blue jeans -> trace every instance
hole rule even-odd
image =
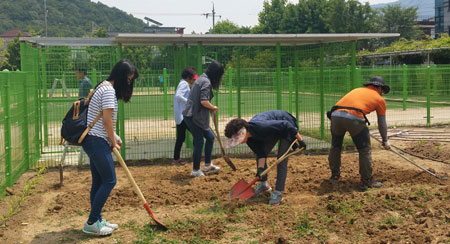
[[[206,142],[204,150],[205,154],[205,165],[211,165],[211,160],[213,145],[215,137],[213,133],[210,128],[205,130],[196,125],[193,121],[191,117],[184,117],[185,122],[193,136],[194,151],[193,152],[193,169],[197,171],[200,169],[200,164],[204,142],[204,137],[206,140]]]
[[[88,222],[102,221],[101,212],[103,207],[117,181],[116,177],[115,168],[110,147],[106,140],[97,136],[87,135],[82,144],[82,147],[89,157],[90,161],[90,166],[92,178],[92,184],[90,193],[91,211],[89,217]]]

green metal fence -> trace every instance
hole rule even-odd
[[[128,160],[163,158],[172,158],[175,137],[175,123],[173,119],[173,95],[184,67],[193,66],[201,74],[212,60],[219,60],[226,68],[220,88],[212,102],[219,107],[219,126],[222,133],[225,125],[232,118],[241,117],[247,119],[260,112],[275,109],[282,109],[290,112],[297,117],[301,134],[305,136],[309,148],[327,148],[330,139],[329,124],[324,113],[350,90],[359,87],[373,75],[383,76],[392,89],[386,97],[388,109],[387,119],[390,126],[413,125],[417,124],[426,125],[446,123],[450,120],[450,65],[358,67],[356,61],[356,41],[338,43],[292,46],[206,46],[200,45],[128,46],[115,45],[111,46],[81,47],[54,46],[34,47],[26,43],[21,43],[22,72],[1,72],[0,79],[2,88],[0,118],[1,133],[0,164],[0,186],[10,185],[16,175],[36,163],[54,166],[60,163],[65,146],[59,145],[61,121],[71,104],[78,96],[78,80],[75,76],[76,66],[82,64],[88,67],[87,75],[94,85],[106,79],[113,65],[121,58],[129,58],[137,67],[141,75],[135,82],[133,97],[129,103],[119,103],[117,132],[124,140],[121,155]],[[70,147],[65,159],[65,164],[75,164],[79,161],[80,147]],[[181,157],[191,158],[192,138],[188,136]],[[243,145],[229,150],[230,154],[248,153],[250,149]],[[368,119],[376,126],[376,115],[371,114]],[[220,149],[215,145],[214,154],[220,154]]]
[[[0,146],[0,185],[0,196],[3,195],[5,187],[10,186],[27,170],[33,167],[34,163],[39,159],[41,152],[39,146],[39,122],[38,93],[37,84],[31,72],[16,72],[2,71],[0,74],[0,85],[1,89],[0,102]]]

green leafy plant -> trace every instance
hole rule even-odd
[[[309,218],[309,214],[307,213],[306,213],[298,219],[296,225],[297,231],[297,235],[300,237],[302,237],[312,232],[313,231],[313,227]]]

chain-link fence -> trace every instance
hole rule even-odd
[[[400,66],[356,67],[356,41],[345,42],[302,45],[244,45],[182,45],[176,44],[135,46],[131,45],[83,46],[41,46],[33,47],[27,43],[21,43],[22,72],[4,72],[0,77],[2,87],[0,113],[1,141],[0,156],[0,185],[4,186],[10,168],[25,164],[32,165],[37,161],[48,166],[54,166],[64,160],[66,164],[86,163],[87,157],[83,157],[79,147],[69,147],[59,144],[61,122],[70,105],[79,97],[81,81],[88,78],[93,86],[107,78],[114,64],[123,57],[131,60],[139,70],[140,77],[136,80],[132,100],[128,103],[119,102],[117,132],[125,140],[121,155],[129,160],[172,158],[176,131],[173,116],[173,96],[184,66],[193,66],[199,74],[203,73],[211,61],[216,60],[222,63],[226,68],[221,84],[212,102],[219,107],[219,130],[222,134],[226,123],[233,118],[239,117],[248,119],[260,112],[276,109],[286,110],[298,118],[300,132],[306,139],[309,149],[327,148],[330,139],[329,126],[325,113],[344,95],[353,88],[359,87],[374,75],[383,76],[387,84],[391,86],[391,92],[385,96],[387,103],[387,120],[389,126],[438,124],[450,121],[450,100],[448,94],[450,90],[450,65],[420,66]],[[181,157],[190,158],[192,149],[192,137],[188,136]],[[243,154],[251,152],[244,144],[229,151],[230,154]],[[376,116],[372,112],[369,116],[372,126],[376,126]],[[220,150],[215,143],[214,154],[220,154]],[[84,77],[76,74],[81,70],[85,70]]]

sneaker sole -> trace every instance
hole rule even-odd
[[[269,202],[269,205],[273,206],[277,206],[281,204],[283,200],[281,200],[281,201],[275,204],[270,204]]]
[[[218,174],[220,170],[220,169],[216,170],[204,171],[202,171],[205,175]]]
[[[189,176],[192,178],[204,177],[206,175],[200,175],[198,176],[192,175]]]
[[[112,232],[110,233],[102,234],[95,232],[88,231],[83,229],[82,231],[85,233],[90,235],[103,236],[111,235],[112,233]]]

